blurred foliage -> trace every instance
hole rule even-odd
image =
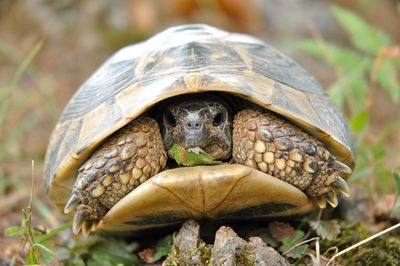
[[[376,178],[378,182],[372,182],[375,188],[369,187],[370,193],[372,189],[382,193],[386,193],[392,190],[391,170],[386,165],[386,158],[385,142],[387,137],[399,124],[400,120],[395,121],[383,128],[378,136],[372,138],[368,135],[370,123],[370,114],[375,111],[370,107],[373,100],[373,90],[381,89],[387,92],[393,102],[400,102],[400,84],[399,80],[400,66],[400,46],[392,41],[390,37],[381,30],[370,25],[356,14],[338,6],[333,6],[332,11],[339,23],[348,34],[352,47],[348,48],[340,47],[333,43],[327,42],[318,36],[313,39],[306,39],[299,42],[298,46],[313,55],[324,60],[332,66],[337,76],[337,80],[331,85],[328,91],[334,102],[344,111],[348,114],[351,128],[355,136],[357,157],[356,162],[356,171],[349,180],[353,181],[368,176]]]

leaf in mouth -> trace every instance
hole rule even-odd
[[[187,150],[178,144],[174,143],[172,148],[173,150],[173,156],[178,165],[188,166],[205,165],[213,165],[222,164],[222,161],[216,161],[214,157],[213,157],[207,153],[200,149],[195,150],[191,149]]]

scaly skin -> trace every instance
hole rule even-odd
[[[157,122],[151,118],[145,117],[138,118],[112,136],[102,145],[98,149],[80,169],[73,189],[72,195],[65,208],[65,213],[76,210],[73,226],[73,232],[77,235],[81,229],[86,236],[94,225],[98,223],[111,207],[136,187],[165,168],[167,157],[166,148],[176,142],[183,146],[191,145],[198,146],[206,150],[215,146],[216,136],[220,136],[221,148],[211,150],[216,151],[217,158],[226,158],[226,151],[231,152],[229,143],[233,143],[232,158],[235,163],[247,165],[290,183],[314,198],[320,207],[325,207],[327,202],[333,206],[337,206],[336,190],[348,196],[349,190],[346,182],[339,176],[340,172],[349,173],[350,169],[336,160],[324,147],[322,143],[291,123],[267,111],[262,112],[249,109],[240,112],[234,117],[232,134],[223,134],[232,124],[228,110],[224,107],[222,102],[213,103],[199,99],[194,101],[194,105],[189,101],[173,103],[181,112],[170,111],[174,118],[169,118],[164,114],[162,125],[164,136],[161,135]],[[185,134],[195,135],[198,143],[189,142]],[[199,127],[193,129],[184,126],[192,122],[199,123]],[[224,119],[215,120],[216,114],[223,112]],[[193,114],[197,115],[193,120]]]
[[[346,172],[351,170],[340,163],[326,150],[321,142],[293,124],[267,111],[261,112],[249,109],[245,109],[235,116],[233,130],[233,159],[235,163],[246,165],[264,172],[283,180],[295,186],[322,204],[320,196],[324,197],[333,206],[337,206],[337,199],[335,193],[336,187],[347,195],[348,193],[348,188],[343,186],[343,181],[340,177],[341,172]]]
[[[65,208],[66,213],[72,211],[76,206],[76,213],[74,219],[74,226],[73,230],[76,235],[81,229],[85,235],[90,231],[91,227],[99,221],[113,205],[136,187],[165,168],[167,158],[159,128],[155,120],[147,117],[141,117],[120,130],[102,145],[79,170],[77,179],[72,192],[72,196]]]

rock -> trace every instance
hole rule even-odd
[[[278,252],[264,243],[260,237],[251,237],[248,242],[238,236],[231,227],[224,226],[220,227],[216,233],[215,240],[213,245],[207,245],[200,237],[199,231],[200,227],[195,221],[189,220],[183,224],[175,238],[173,246],[168,258],[164,261],[163,265],[211,265],[221,265],[225,266],[242,265],[275,265],[282,266],[290,264]]]
[[[193,220],[187,220],[181,227],[175,239],[176,246],[179,251],[179,263],[182,265],[201,265],[201,253],[199,249],[200,244],[204,243],[200,238],[200,226]]]
[[[222,226],[216,233],[214,244],[212,251],[213,265],[222,265],[224,266],[237,265],[236,261],[238,253],[242,254],[245,253],[247,246],[247,242],[239,237],[230,227]]]
[[[264,243],[260,237],[251,237],[248,242],[239,237],[230,227],[223,226],[217,231],[214,244],[212,251],[212,255],[213,265],[233,266],[234,265],[276,265],[282,266],[286,265],[290,265],[278,252]]]
[[[255,265],[275,265],[279,266],[290,265],[285,258],[284,258],[274,249],[266,245],[261,238],[257,237],[252,237],[249,239],[249,243],[248,245],[255,255]]]

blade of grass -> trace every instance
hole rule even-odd
[[[16,88],[22,76],[40,50],[43,44],[43,42],[38,42],[32,49],[24,59],[18,67],[16,71],[13,76],[9,86],[7,88],[1,100],[2,104],[0,108],[0,131],[2,130],[5,119],[7,117],[8,111],[10,104],[10,100],[12,93]]]
[[[55,253],[51,250],[42,244],[38,243],[34,243],[34,246],[33,244],[32,248],[36,248],[40,249],[42,253],[45,253],[51,256],[52,257],[56,256],[55,255]]]
[[[61,232],[72,227],[72,221],[65,223],[53,229],[41,237],[40,236],[39,242],[43,243],[44,242],[52,238],[57,235]]]
[[[398,172],[394,171],[393,171],[392,175],[393,177],[396,189],[395,199],[394,199],[390,214],[393,215],[396,205],[397,202],[399,198],[400,194],[400,174]]]
[[[287,254],[297,247],[310,242],[315,241],[319,241],[319,237],[313,237],[315,238],[308,239],[298,243],[294,245],[287,250],[283,253],[283,256],[287,255]]]
[[[29,200],[29,203],[27,207],[27,211],[23,210],[23,226],[25,229],[28,241],[30,245],[30,246],[27,259],[28,263],[32,263],[30,262],[36,263],[40,262],[39,259],[40,257],[39,252],[35,246],[34,247],[35,241],[34,236],[33,234],[31,224],[32,226],[32,205],[34,189],[34,168],[35,164],[33,159],[31,165],[31,188]]]

